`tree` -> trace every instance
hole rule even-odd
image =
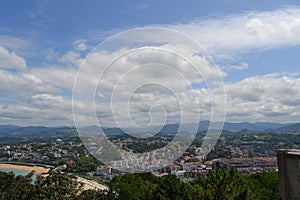
[[[161,199],[170,200],[177,199],[175,200],[188,199],[192,199],[190,190],[188,190],[188,188],[186,184],[182,182],[174,175],[168,175],[159,179],[159,183],[157,188],[155,192],[155,199]]]
[[[233,168],[229,170],[221,169],[209,172],[206,178],[199,178],[188,183],[183,183],[175,175],[169,175],[160,178],[155,176],[150,173],[130,174],[125,174],[114,178],[109,184],[109,190],[105,191],[97,190],[83,190],[83,185],[78,182],[75,176],[61,173],[51,173],[45,176],[39,176],[33,185],[32,181],[33,171],[26,176],[16,176],[12,173],[8,173],[0,172],[0,199],[18,199],[22,200],[41,199],[45,200],[50,199],[109,199],[107,200],[118,199],[122,200],[125,199],[143,199],[186,200],[193,199],[235,200],[245,199],[256,200],[268,200],[279,199],[279,182],[277,172],[264,171],[264,172],[251,175],[247,174],[242,174]]]
[[[34,174],[33,170],[32,172],[25,176],[15,176],[11,171],[10,173],[0,172],[0,195],[1,199],[33,199],[31,193],[34,193],[34,185],[31,184],[32,180],[32,177]]]
[[[262,199],[267,200],[278,199],[280,198],[279,191],[279,180],[278,173],[276,172],[264,171],[264,172],[251,175],[251,178],[249,183],[250,189],[253,194],[256,198],[257,199]]]
[[[80,157],[76,159],[75,158],[76,164],[77,165],[72,166],[68,166],[67,171],[71,172],[82,173],[88,172],[95,171],[98,165],[99,166],[101,163],[99,161],[92,157],[88,157],[82,156],[84,157]]]
[[[143,173],[139,174],[127,174],[120,176],[115,177],[110,183],[110,191],[114,191],[117,195],[119,200],[120,199],[154,199],[153,195],[155,190],[157,186],[157,178],[151,174],[149,173]]]
[[[201,178],[201,177],[197,180],[195,185],[193,191],[198,193],[198,195],[202,195],[197,198],[198,199],[211,199],[218,200],[231,199],[235,199],[240,195],[241,191],[243,191],[244,184],[242,182],[240,178],[240,174],[236,171],[237,170],[233,168],[229,170],[221,169],[219,169],[214,171],[210,171],[207,176],[207,178]]]
[[[35,195],[36,193],[36,198],[63,199],[75,199],[78,193],[80,193],[82,189],[83,184],[82,184],[77,181],[75,176],[66,174],[56,173],[51,173],[45,177],[43,176],[38,177],[36,183],[35,188],[36,190]]]
[[[81,192],[80,195],[77,196],[77,199],[82,200],[87,200],[85,199],[94,200],[111,200],[116,199],[116,197],[115,193],[109,191],[93,190],[89,189],[91,190],[86,190]]]

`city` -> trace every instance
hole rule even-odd
[[[156,176],[163,176],[170,173],[175,175],[183,181],[188,181],[200,176],[204,177],[211,170],[219,168],[224,168],[228,169],[234,166],[238,171],[251,174],[264,171],[265,169],[277,171],[277,149],[296,149],[300,147],[299,139],[300,135],[296,132],[284,133],[274,131],[260,132],[241,134],[224,130],[216,145],[210,153],[206,156],[201,155],[201,145],[204,135],[198,133],[193,143],[173,164],[157,170],[153,172]],[[51,133],[45,136],[41,133],[39,139],[28,137],[26,143],[10,142],[2,141],[0,147],[0,162],[32,163],[48,165],[66,172],[76,172],[89,174],[103,180],[111,180],[114,176],[124,173],[111,166],[98,162],[89,151],[85,147],[78,136],[75,135],[76,130],[67,130],[74,133],[66,139],[59,135],[58,138],[54,138]],[[142,139],[124,135],[117,135],[109,136],[109,139],[116,145],[122,148],[129,155],[136,152],[143,153],[161,148],[172,141],[174,134],[170,133],[162,133],[148,139]],[[38,142],[43,135],[43,140],[49,139],[49,142]],[[130,155],[126,159],[131,160]],[[83,162],[87,162],[85,167]],[[146,154],[142,154],[144,158]],[[141,165],[146,163],[140,163]]]
[[[293,0],[255,0],[251,1],[219,0],[210,1],[138,0],[124,1],[118,0],[104,1],[62,0],[2,0],[0,8],[0,200],[92,199],[127,200],[300,200],[300,77],[299,64],[300,42],[300,3]]]

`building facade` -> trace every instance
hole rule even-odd
[[[279,179],[280,183],[279,182],[280,188],[280,193],[281,199],[286,200],[299,200],[300,198],[300,150],[278,150],[277,154],[278,158]]]

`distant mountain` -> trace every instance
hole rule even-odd
[[[248,132],[263,131],[270,130],[275,130],[281,127],[291,125],[291,124],[272,123],[264,122],[259,122],[253,123],[245,122],[237,123],[225,122],[223,127],[223,131],[224,130],[235,132],[239,132],[242,131],[247,132],[246,130],[248,130]],[[161,132],[177,132],[179,128],[179,124],[167,124],[162,128]],[[210,123],[210,121],[203,121],[199,122],[198,131],[196,132],[202,132],[208,130]],[[191,131],[195,129],[190,128],[193,126],[194,128],[195,124],[181,124],[181,129],[187,131]],[[213,127],[217,126],[219,127],[221,126],[221,122],[212,122],[211,125]]]
[[[18,126],[10,125],[0,125],[0,133],[8,133],[13,132],[21,127]]]
[[[290,124],[272,123],[264,122],[248,123],[250,122],[235,123],[225,122],[224,124],[224,128],[225,130],[236,131],[240,131],[244,129],[247,129],[253,131],[261,131],[270,130],[274,130],[283,126],[290,125]]]
[[[210,125],[213,130],[217,127],[221,127],[222,123],[220,122],[201,121],[197,124],[193,123],[178,124],[180,123],[168,124],[161,126],[154,126],[148,127],[132,128],[128,127],[126,128],[106,127],[102,127],[100,130],[98,126],[88,126],[81,129],[88,131],[103,131],[107,135],[121,135],[126,133],[126,132],[134,134],[141,133],[155,133],[159,132],[164,133],[176,133],[180,129],[181,131],[194,132],[197,130],[197,133],[203,133],[207,131]],[[296,124],[287,123],[285,124],[278,123],[260,122],[253,123],[245,122],[237,123],[225,122],[222,133],[225,131],[234,132],[238,134],[249,134],[254,133],[258,131],[270,131],[274,130],[280,132],[291,132],[300,131],[300,123]],[[51,133],[74,132],[77,130],[73,127],[57,127],[35,126],[28,126],[26,127],[10,125],[0,125],[0,134],[8,135],[37,136]]]
[[[26,127],[7,125],[0,125],[0,144],[10,142],[27,142],[31,141],[46,142],[56,141],[56,139],[59,139],[68,140],[75,137],[76,135],[76,130],[75,128],[67,127],[54,127],[34,126],[30,126]]]
[[[176,133],[179,129],[179,124],[167,124],[165,125],[164,125],[160,132],[165,133]]]
[[[258,132],[254,130],[245,129],[241,129],[243,130],[240,130],[233,133],[242,135],[246,134],[253,134]]]
[[[231,123],[225,122],[224,125],[223,129],[224,128],[226,130],[235,131],[239,131],[245,129],[251,130],[255,130],[259,129],[255,126],[255,124],[247,122],[237,123]]]
[[[281,132],[300,132],[300,123],[296,123],[296,124],[289,125],[281,127],[277,129],[276,130],[276,131]]]
[[[111,127],[113,128],[105,127],[101,127],[100,129],[100,127],[96,125],[91,125],[93,126],[89,126],[81,128],[79,129],[87,132],[93,132],[97,133],[98,132],[102,132],[106,134],[107,135],[120,135],[125,134],[124,131],[123,132],[121,128]]]
[[[291,124],[293,123],[278,123],[262,122],[255,122],[254,124],[258,127],[263,128],[265,130],[269,129],[270,130],[275,130],[283,126],[293,125]]]
[[[36,135],[45,134],[58,131],[67,130],[74,130],[74,128],[66,127],[55,127],[37,126],[28,126],[22,127],[24,126],[3,125],[0,125],[0,134],[19,135],[25,135],[23,136],[30,135]]]

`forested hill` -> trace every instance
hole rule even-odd
[[[157,177],[149,173],[131,174],[127,174],[115,177],[108,185],[109,191],[93,190],[83,190],[73,175],[57,173],[51,173],[47,176],[39,177],[34,185],[31,182],[32,173],[25,177],[20,176],[16,177],[12,173],[8,174],[0,171],[0,199],[17,199],[21,200],[40,199],[106,199],[110,200],[117,199],[130,199],[134,200],[143,199],[161,199],[172,200],[176,199],[181,200],[196,200],[200,199],[215,200],[229,199],[236,200],[241,199],[270,200],[279,199],[279,184],[277,172],[265,172],[252,175],[242,174],[233,169],[228,170],[223,170],[210,171],[206,178],[199,178],[187,183],[181,182],[175,175],[169,175],[162,177]]]

